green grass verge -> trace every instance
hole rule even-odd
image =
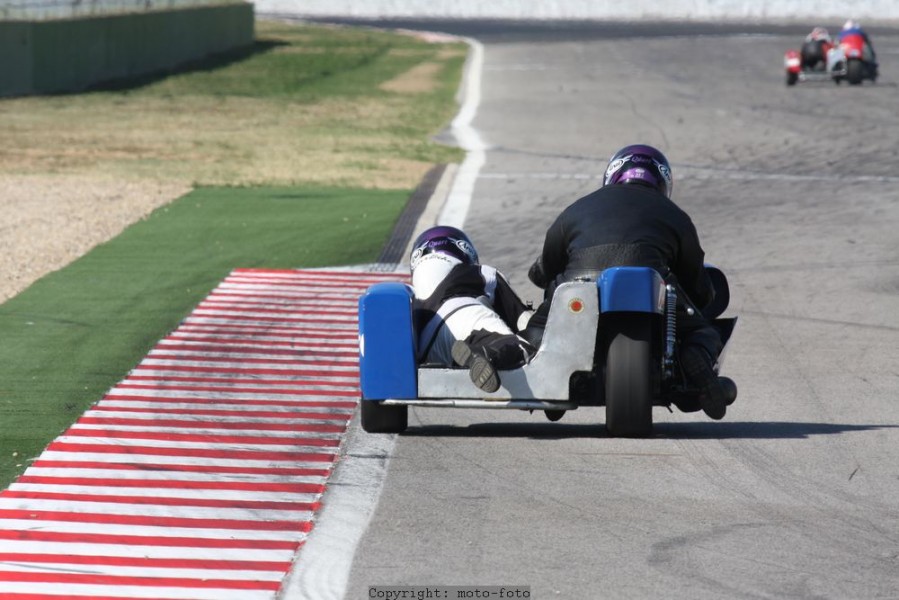
[[[53,438],[129,372],[162,336],[171,331],[228,272],[237,267],[293,268],[365,263],[377,258],[408,195],[408,191],[292,187],[288,188],[200,188],[126,229],[120,236],[100,246],[66,268],[46,276],[23,293],[0,306],[0,487],[6,487]]]
[[[372,30],[257,22],[257,44],[250,54],[200,65],[194,70],[143,82],[135,87],[69,95],[0,100],[0,174],[33,175],[75,174],[102,180],[161,180],[204,186],[150,216],[67,267],[45,277],[0,307],[0,487],[6,487],[51,440],[116,383],[234,267],[291,268],[363,263],[375,260],[412,188],[432,164],[461,160],[461,150],[438,145],[430,139],[456,112],[455,96],[466,51],[465,44],[428,44],[413,37]]]
[[[430,138],[449,122],[458,108],[454,100],[466,54],[465,44],[430,44],[413,37],[368,29],[303,26],[260,21],[256,25],[257,44],[247,53],[207,61],[193,70],[144,81],[137,87],[58,96],[0,99],[0,174],[74,174],[131,180],[146,179],[204,185],[274,185],[313,184],[389,189],[414,187],[433,163],[460,162],[462,151],[433,142]]]

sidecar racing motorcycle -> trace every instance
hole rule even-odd
[[[785,52],[784,62],[787,86],[791,86],[801,81],[824,81],[831,78],[831,69],[833,64],[829,58],[834,46],[827,31],[817,27],[803,45],[801,50],[792,49]]]
[[[604,270],[597,279],[563,283],[555,290],[541,347],[527,365],[511,371],[500,371],[501,388],[490,394],[472,384],[467,369],[416,364],[416,335],[412,319],[413,292],[409,284],[387,281],[371,286],[359,300],[361,425],[369,433],[402,433],[408,426],[408,406],[542,410],[551,421],[559,420],[566,411],[585,406],[605,407],[605,426],[612,437],[642,437],[652,434],[652,407],[676,407],[685,412],[700,411],[699,390],[689,384],[678,363],[677,314],[677,289],[665,282],[657,271],[643,267],[617,267]],[[716,289],[716,300],[702,312],[720,332],[726,350],[738,319],[721,317],[729,301],[728,280],[718,268],[706,266]],[[737,390],[729,378],[721,378],[725,384]],[[718,370],[723,360],[724,350],[716,361]]]
[[[784,65],[786,73],[786,85],[791,86],[798,82],[831,80],[838,85],[845,80],[852,85],[860,85],[865,79],[875,83],[878,76],[878,64],[866,56],[865,41],[860,33],[849,32],[841,35],[836,44],[827,43],[822,45],[820,52],[822,56],[812,64],[809,64],[800,51],[793,49],[786,52],[784,58]]]

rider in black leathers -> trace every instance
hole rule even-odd
[[[721,386],[713,367],[722,348],[721,336],[699,311],[714,299],[714,289],[704,265],[704,254],[694,225],[689,216],[669,199],[672,183],[670,167],[663,154],[649,145],[626,146],[612,157],[601,188],[576,201],[562,212],[547,231],[542,254],[530,269],[529,277],[534,284],[546,290],[545,300],[531,319],[524,335],[535,346],[541,341],[553,292],[559,284],[579,278],[595,279],[604,269],[615,266],[649,266],[659,272],[667,282],[679,286],[678,337],[681,341],[681,363],[687,375],[703,391],[699,401],[704,411],[714,419],[721,419],[732,398]]]

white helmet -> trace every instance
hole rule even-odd
[[[823,27],[815,27],[809,35],[808,37],[810,40],[821,41],[830,41],[831,39],[829,33],[827,29]]]
[[[416,297],[421,299],[428,298],[452,270],[459,264],[478,265],[479,261],[477,252],[469,237],[462,230],[449,226],[439,226],[431,228],[420,234],[413,244],[410,259],[413,287]]]
[[[848,19],[844,24],[842,28],[844,31],[854,29],[860,29],[861,27],[859,22],[852,19]]]

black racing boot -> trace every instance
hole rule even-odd
[[[727,393],[727,398],[726,403],[729,407],[732,403],[733,404],[736,399],[738,394],[738,390],[735,382],[731,378],[727,377],[719,377],[719,381],[726,391]]]
[[[458,365],[469,369],[472,382],[479,388],[484,391],[490,393],[497,391],[500,386],[500,379],[494,367],[488,359],[482,354],[473,351],[465,341],[456,341],[452,347],[451,354],[454,361]]]
[[[734,385],[732,390],[720,380],[712,365],[712,359],[706,350],[696,344],[682,348],[680,355],[681,365],[689,380],[700,389],[699,401],[703,411],[712,419],[719,420],[725,416],[727,406],[736,398],[736,386]]]

